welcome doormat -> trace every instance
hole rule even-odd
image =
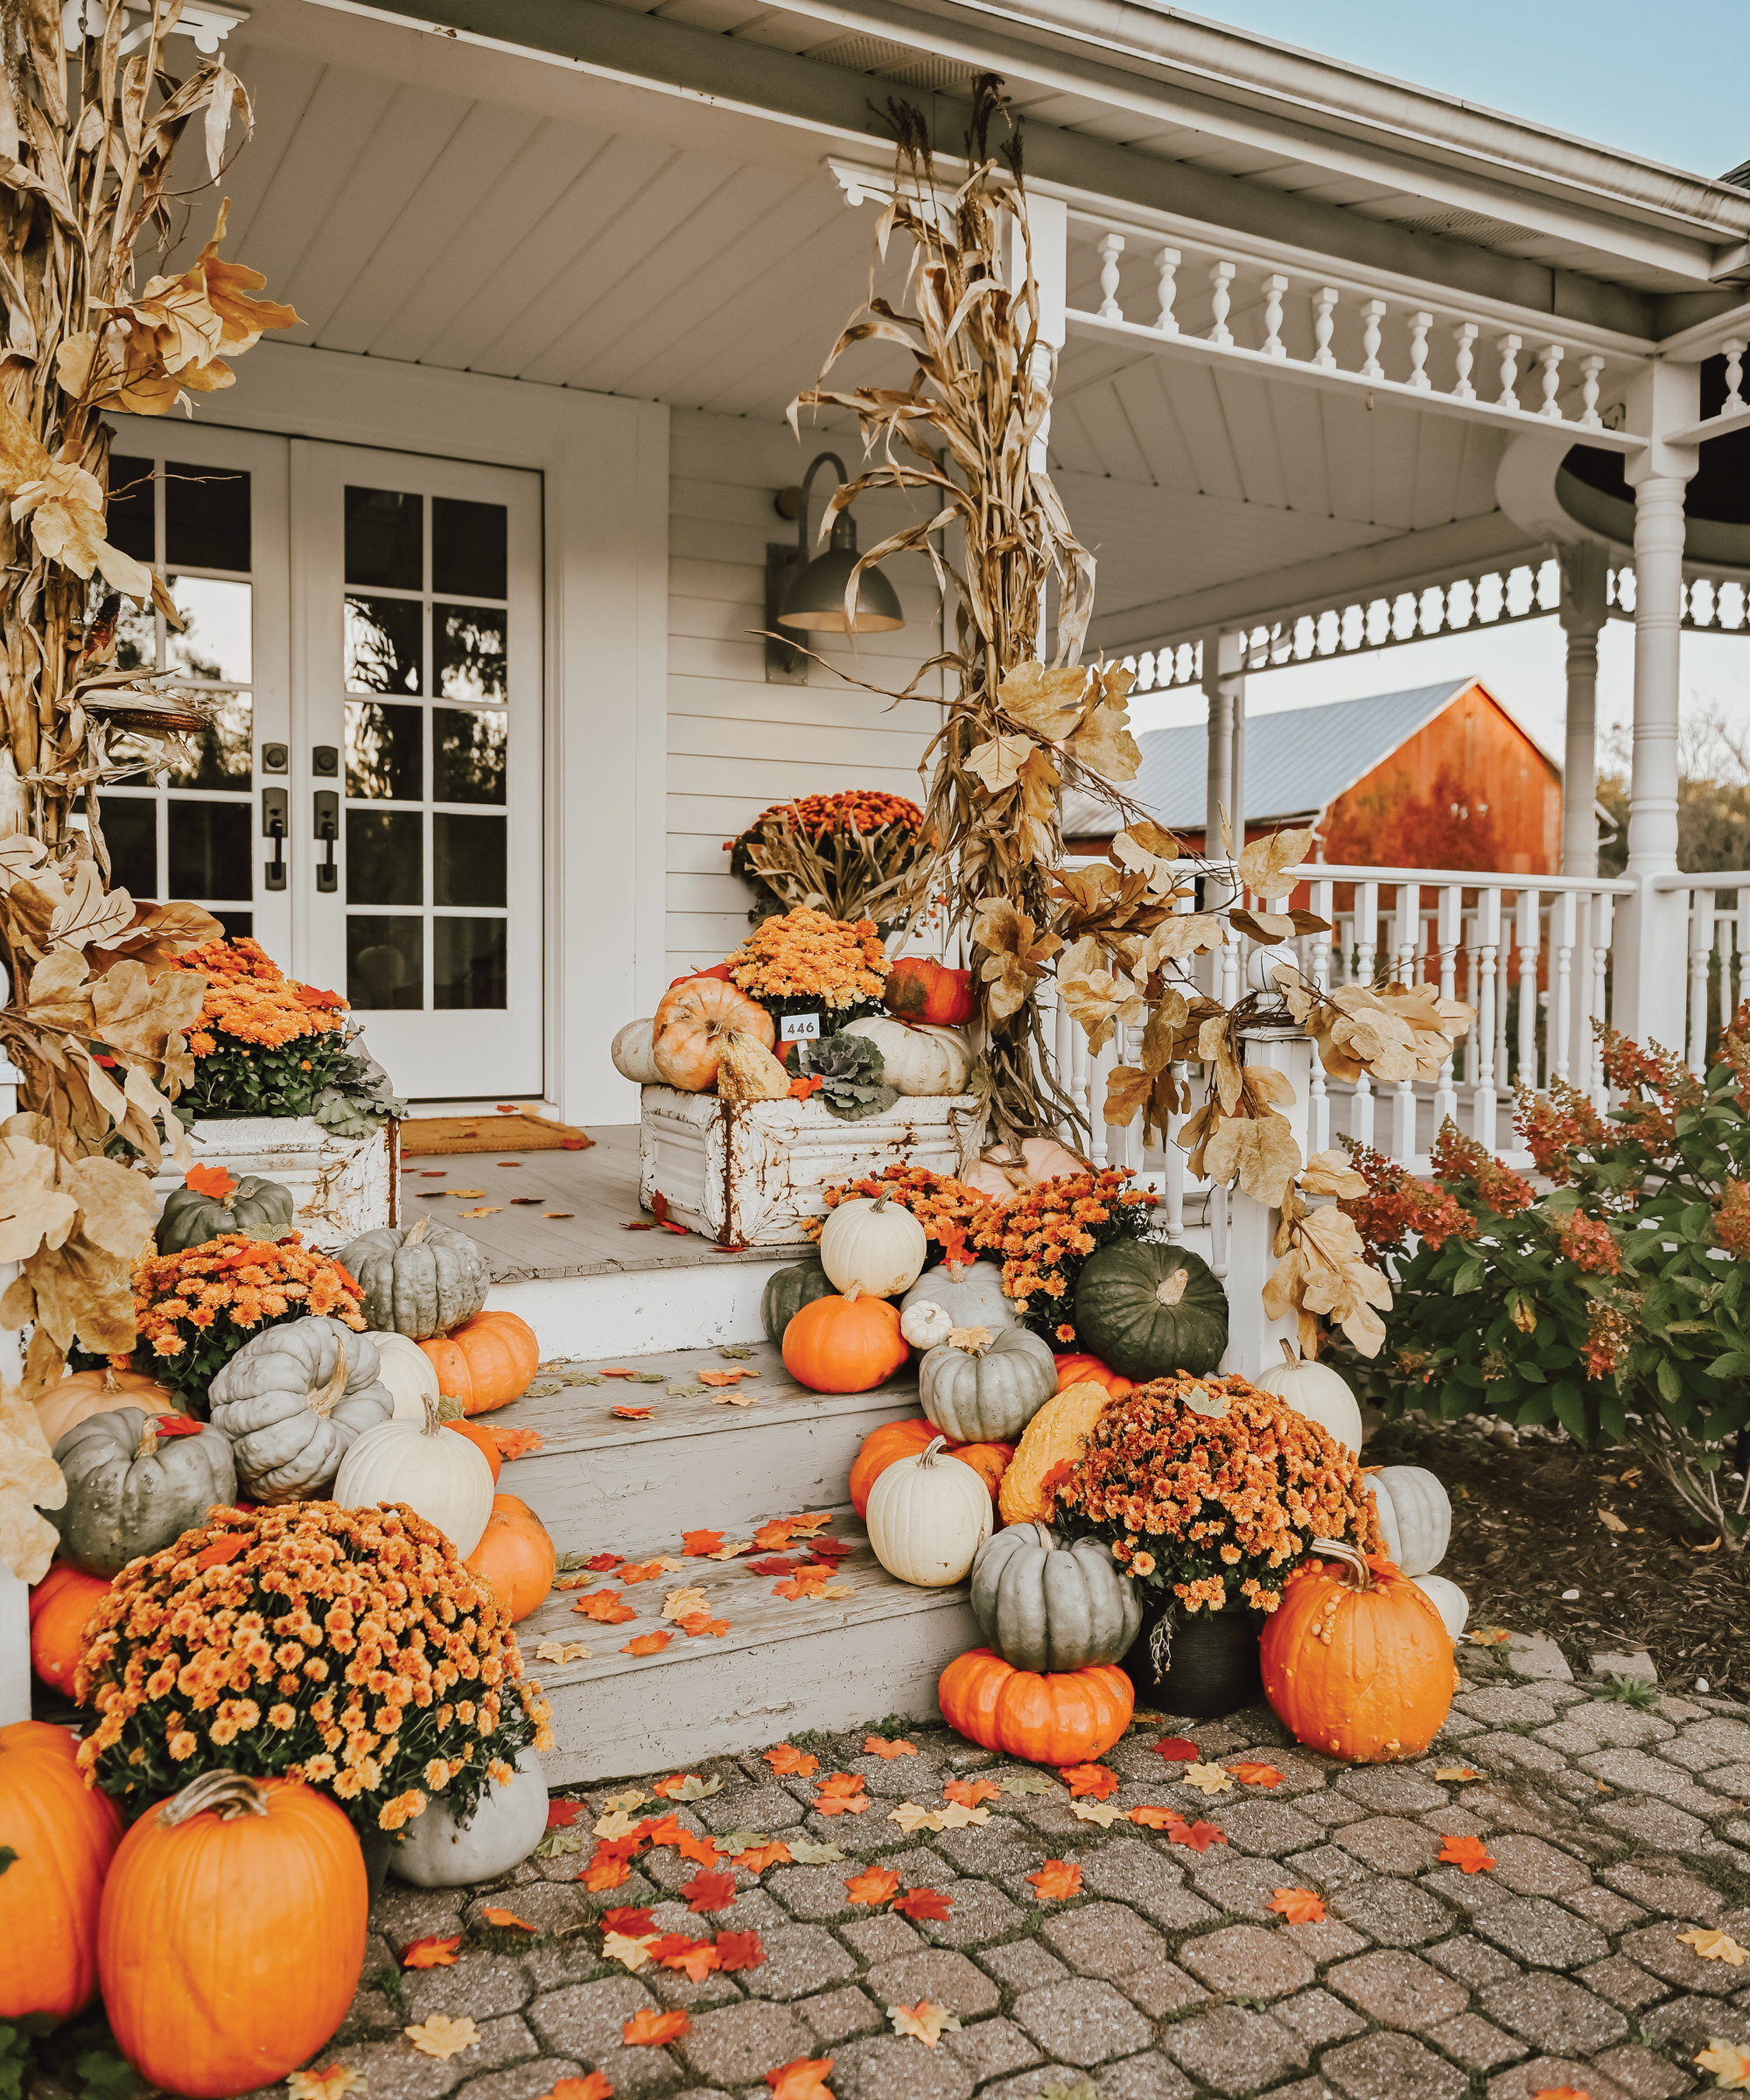
[[[404,1120],[399,1128],[402,1155],[408,1157],[549,1150],[582,1151],[596,1142],[582,1130],[528,1112],[503,1113],[490,1112],[472,1116],[433,1116]]]

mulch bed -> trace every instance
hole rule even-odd
[[[1448,1487],[1453,1500],[1452,1539],[1438,1572],[1459,1584],[1471,1601],[1471,1626],[1551,1634],[1577,1672],[1589,1671],[1595,1651],[1647,1648],[1665,1688],[1681,1694],[1703,1678],[1714,1697],[1750,1698],[1750,1550],[1734,1553],[1726,1543],[1707,1552],[1708,1538],[1655,1473],[1628,1449],[1591,1452],[1547,1432],[1520,1431],[1516,1448],[1498,1446],[1480,1425],[1438,1424],[1411,1416],[1378,1429],[1367,1441],[1364,1464],[1400,1463],[1424,1466]],[[1629,1528],[1615,1534],[1601,1521],[1600,1510],[1610,1510]],[[1581,1592],[1577,1602],[1561,1600],[1570,1588]]]

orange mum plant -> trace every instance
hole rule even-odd
[[[1053,1179],[1025,1190],[987,1210],[976,1222],[976,1246],[1002,1258],[1004,1292],[1012,1300],[1022,1322],[1057,1351],[1074,1348],[1077,1333],[1069,1314],[1075,1280],[1087,1258],[1102,1245],[1147,1237],[1158,1197],[1153,1191],[1130,1187],[1131,1170],[1124,1168]]]
[[[765,920],[726,961],[731,982],[775,1017],[802,1010],[821,1012],[822,1034],[831,1034],[854,1018],[879,1011],[881,992],[888,965],[882,941],[873,922],[866,918],[853,922],[835,919],[818,910],[799,908]]]
[[[990,1198],[954,1178],[900,1161],[843,1185],[829,1185],[821,1189],[822,1199],[829,1212],[850,1198],[884,1198],[909,1211],[923,1228],[928,1244],[925,1265],[928,1270],[942,1261],[952,1244],[962,1243],[990,1208]],[[825,1222],[824,1216],[804,1220],[803,1229],[809,1238],[818,1241]],[[956,1259],[971,1259],[970,1253],[961,1252]]]
[[[508,1613],[458,1560],[442,1532],[406,1508],[351,1510],[324,1502],[247,1510],[218,1509],[164,1550],[129,1564],[97,1611],[74,1684],[79,1702],[95,1713],[79,1753],[81,1768],[131,1812],[212,1768],[302,1780],[332,1797],[360,1830],[398,1831],[437,1796],[464,1822],[488,1782],[508,1783],[522,1747],[550,1748],[550,1709],[523,1670]]]

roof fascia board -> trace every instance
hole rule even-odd
[[[1656,346],[1661,356],[1678,360],[1717,355],[1720,340],[1729,333],[1750,332],[1750,298],[1743,298],[1660,339]]]
[[[1216,228],[1284,242],[1298,249],[1564,320],[1584,322],[1642,342],[1648,337],[1654,302],[1639,291],[1447,237],[1424,233],[1141,153],[1107,141],[1036,123],[1027,127],[1029,173],[1093,200],[1166,213]],[[327,10],[477,46],[803,130],[827,144],[867,148],[884,135],[872,114],[869,76],[595,0],[430,0],[416,9],[365,4],[365,0],[312,0]],[[942,136],[958,136],[970,115],[967,102],[940,93],[929,97]],[[949,55],[1001,70],[994,38],[975,47],[956,39]],[[873,16],[844,11],[850,24],[877,34]]]

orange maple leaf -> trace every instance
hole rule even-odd
[[[757,1378],[760,1376],[758,1372],[741,1368],[699,1370],[696,1375],[698,1382],[714,1388],[732,1386],[744,1379]]]
[[[1439,1861],[1459,1866],[1466,1876],[1494,1868],[1497,1862],[1488,1853],[1481,1840],[1477,1836],[1444,1836],[1442,1841],[1442,1849],[1438,1856]]]
[[[636,1619],[637,1613],[612,1592],[598,1592],[571,1606],[574,1612],[597,1621],[608,1624],[616,1624]]]
[[[1215,1824],[1201,1820],[1186,1823],[1182,1822],[1169,1828],[1166,1833],[1170,1843],[1184,1845],[1200,1853],[1205,1852],[1214,1844],[1226,1844],[1228,1841],[1224,1833]]]
[[[872,1865],[844,1883],[851,1904],[878,1907],[886,1902],[900,1888],[899,1874]]]
[[[707,1610],[686,1615],[677,1622],[682,1631],[691,1637],[709,1635],[720,1638],[732,1629],[732,1622],[720,1619],[713,1619]]]
[[[680,1824],[676,1814],[668,1813],[659,1818],[645,1818],[640,1828],[640,1834],[648,1837],[653,1848],[678,1847],[682,1840],[691,1834]]]
[[[789,1544],[793,1535],[793,1529],[789,1519],[773,1519],[761,1525],[752,1535],[752,1544],[761,1550],[769,1551],[780,1550]]]
[[[597,1375],[606,1379],[632,1379],[637,1375],[632,1367],[602,1367]]]
[[[1184,1820],[1179,1810],[1172,1808],[1152,1804],[1143,1804],[1127,1810],[1128,1819],[1144,1827],[1153,1830],[1169,1830]]]
[[[1322,1897],[1312,1891],[1297,1888],[1278,1888],[1265,1908],[1270,1911],[1280,1914],[1289,1925],[1324,1922],[1326,1913]]]
[[[659,1956],[661,1966],[684,1972],[694,1984],[703,1983],[705,1976],[720,1967],[720,1956],[715,1944],[702,1941],[687,1943],[676,1950]]]
[[[623,2040],[628,2046],[663,2046],[679,2038],[690,2030],[690,2017],[684,2010],[676,2008],[659,2014],[648,2006],[640,2009],[632,2020],[624,2024]]]
[[[831,1572],[830,1569],[808,1568],[798,1572],[792,1581],[774,1584],[773,1594],[789,1600],[802,1600],[818,1599],[822,1595]]]
[[[952,1779],[945,1784],[942,1790],[945,1800],[970,1809],[978,1807],[982,1802],[1001,1798],[1002,1789],[999,1785],[983,1778],[971,1780]]]
[[[670,1798],[685,1784],[689,1774],[676,1772],[654,1782],[651,1788],[652,1795],[658,1798]]]
[[[653,1408],[647,1406],[615,1405],[609,1410],[612,1416],[630,1420],[640,1420],[649,1418],[654,1413]]]
[[[770,1867],[789,1863],[792,1856],[788,1847],[781,1841],[773,1840],[760,1846],[750,1847],[735,1855],[732,1862],[737,1867],[755,1876],[761,1874]]]
[[[403,1948],[401,1956],[402,1969],[426,1969],[437,1966],[454,1965],[458,1963],[460,1935],[449,1938],[430,1936],[416,1940]]]
[[[185,1176],[185,1186],[194,1193],[212,1198],[221,1199],[231,1193],[237,1185],[223,1166],[200,1165],[190,1169]]]
[[[601,1847],[578,1879],[590,1893],[605,1893],[623,1885],[630,1877],[630,1869],[623,1857]]]
[[[1080,1866],[1060,1860],[1046,1860],[1040,1870],[1025,1877],[1034,1886],[1038,1900],[1062,1900],[1078,1893],[1082,1886],[1082,1876]]]
[[[612,2100],[613,2090],[605,2073],[598,2070],[589,2073],[584,2078],[561,2078],[542,2100]]]
[[[669,1644],[672,1636],[668,1631],[655,1632],[635,1637],[622,1648],[620,1652],[640,1657],[660,1653]]]
[[[709,1869],[717,1866],[723,1856],[713,1838],[698,1836],[690,1831],[682,1831],[676,1847],[682,1858],[692,1860]]]
[[[803,1753],[787,1742],[777,1745],[762,1754],[777,1775],[812,1776],[818,1770],[818,1760],[811,1754]]]
[[[794,1533],[808,1537],[830,1526],[833,1521],[833,1514],[830,1511],[810,1514],[794,1515],[785,1520]]]
[[[885,1761],[891,1761],[900,1756],[917,1756],[916,1746],[906,1739],[891,1740],[873,1735],[866,1738],[863,1746],[864,1754],[875,1755]]]
[[[480,1914],[488,1925],[500,1929],[514,1929],[533,1934],[537,1931],[537,1928],[510,1911],[500,1908],[486,1907]]]
[[[952,1898],[932,1888],[921,1886],[910,1888],[901,1896],[895,1898],[891,1907],[892,1911],[913,1920],[941,1922],[947,1920],[952,1903]]]
[[[683,1553],[689,1557],[707,1557],[715,1552],[723,1544],[724,1534],[722,1530],[695,1530],[684,1532],[682,1536]]]
[[[1267,1763],[1254,1761],[1242,1761],[1228,1766],[1225,1768],[1243,1784],[1270,1789],[1282,1783],[1284,1774]]]
[[[725,1908],[734,1900],[735,1883],[732,1874],[706,1871],[681,1886],[680,1894],[688,1900],[690,1910],[696,1914]]]
[[[504,1461],[514,1461],[541,1450],[543,1441],[540,1432],[526,1428],[494,1428],[489,1432]]]
[[[752,1969],[763,1964],[766,1956],[757,1931],[736,1932],[720,1932],[716,1936],[720,1970],[725,1973]]]
[[[633,1586],[654,1579],[669,1571],[664,1569],[662,1558],[658,1558],[647,1564],[626,1564],[618,1571],[617,1578],[624,1586]]]
[[[1086,1763],[1060,1768],[1060,1774],[1068,1787],[1072,1799],[1090,1796],[1102,1801],[1116,1790],[1120,1782],[1116,1774],[1098,1764]]]
[[[871,1806],[861,1776],[838,1773],[823,1779],[821,1782],[813,1805],[818,1813],[830,1816],[845,1813],[862,1814]]]
[[[830,2088],[822,2082],[833,2069],[834,2059],[809,2060],[799,2059],[766,2073],[766,2080],[774,2089],[773,2100],[835,2100]]]

